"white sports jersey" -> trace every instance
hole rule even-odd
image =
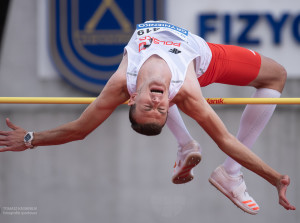
[[[184,82],[188,66],[192,60],[196,58],[196,69],[197,77],[200,77],[207,69],[211,59],[212,55],[210,48],[204,40],[186,30],[163,21],[156,22],[151,21],[137,25],[137,28],[128,44],[125,48],[128,54],[128,66],[126,75],[127,79],[127,87],[130,95],[136,91],[136,83],[140,68],[149,57],[156,54],[166,61],[172,74],[171,82],[169,88],[169,99],[172,99],[178,92]]]

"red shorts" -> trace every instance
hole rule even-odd
[[[206,72],[201,76],[198,79],[201,87],[203,87],[213,83],[219,83],[231,85],[245,86],[254,80],[255,80],[259,72],[261,64],[261,58],[258,53],[248,49],[236,46],[207,43],[212,51],[212,58],[208,68]]]

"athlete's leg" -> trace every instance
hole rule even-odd
[[[257,90],[252,97],[279,97],[283,89],[286,78],[286,73],[282,66],[270,59],[260,55],[253,51],[238,47],[217,45],[211,45],[219,52],[226,52],[222,55],[221,63],[215,64],[215,73],[221,73],[215,78],[214,82],[233,85],[250,86],[257,88]],[[259,207],[253,198],[248,194],[243,176],[240,170],[241,166],[231,158],[227,158],[225,162],[212,173],[209,179],[210,182],[230,199],[239,207],[243,210],[251,214],[258,214]],[[237,137],[244,144],[251,149],[254,143],[268,122],[274,111],[276,105],[247,105],[243,113]],[[218,50],[219,47],[223,50]]]
[[[186,127],[183,121],[178,109],[176,105],[174,105],[170,107],[168,111],[168,116],[166,124],[171,131],[175,137],[179,146],[179,147],[183,147],[191,141],[193,140],[193,139]]]
[[[257,88],[256,92],[254,93],[253,97],[258,98],[276,98],[280,97],[282,91],[286,80],[286,72],[284,68],[273,60],[267,57],[261,56],[261,67],[259,73],[257,77],[254,81],[250,82],[249,86],[253,86]],[[269,121],[276,107],[275,103],[274,105],[247,105],[242,115],[238,132],[237,137],[240,141],[251,150],[255,142]],[[228,157],[223,164],[226,171],[229,175],[235,176],[240,174],[241,165],[236,162],[229,157]]]
[[[201,155],[200,146],[192,137],[188,131],[184,123],[176,105],[174,105],[169,108],[168,114],[167,125],[175,137],[179,146],[177,154],[177,159],[175,163],[172,179],[173,183],[178,184],[186,183],[193,179],[193,173],[192,168],[196,166],[201,160]]]

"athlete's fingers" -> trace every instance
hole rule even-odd
[[[287,186],[289,185],[289,179],[283,178],[280,180],[279,191],[278,190],[279,194],[279,203],[284,207],[287,209],[290,204],[289,203],[286,197]]]
[[[0,152],[12,151],[11,150],[11,148],[9,147],[2,147],[1,149],[0,147]]]
[[[15,125],[11,122],[9,118],[6,118],[6,123],[9,128],[13,130],[19,129],[20,127]],[[7,136],[10,134],[10,131],[0,131],[0,135]]]
[[[6,136],[10,133],[7,131],[0,131],[0,135],[5,136]]]
[[[288,202],[286,198],[280,197],[279,200],[279,204],[283,206],[285,209],[289,210],[290,203]]]
[[[0,141],[0,146],[7,146],[7,141],[6,141],[2,140],[4,141]]]
[[[292,205],[290,203],[287,199],[286,196],[287,187],[289,186],[290,182],[290,180],[288,176],[286,175],[284,175],[280,180],[278,187],[279,200],[279,204],[283,206],[285,209],[290,210],[295,210],[296,208]]]
[[[15,152],[20,151],[24,151],[22,150],[16,150],[9,147],[4,147],[0,149],[0,152],[5,152],[10,151]]]
[[[7,126],[13,130],[15,130],[19,128],[21,128],[17,126],[12,123],[9,118],[6,118],[6,122]]]
[[[7,140],[7,136],[0,136],[0,141],[6,141]],[[1,135],[1,134],[0,133],[0,135]]]
[[[23,146],[8,146],[0,148],[0,152],[8,152],[6,151],[18,152],[23,151],[27,149],[27,147]]]
[[[279,204],[283,206],[286,210],[296,210],[296,207],[292,205],[285,199],[280,199],[279,202]]]

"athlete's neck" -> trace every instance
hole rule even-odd
[[[168,90],[169,86],[172,77],[171,72],[167,63],[160,57],[156,55],[153,55],[145,61],[140,70],[137,79],[137,89],[138,89],[145,84],[148,83],[155,81],[165,85]]]

